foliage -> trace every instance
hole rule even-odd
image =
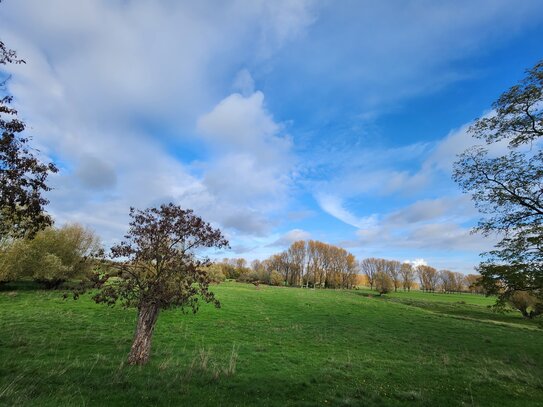
[[[57,229],[51,227],[38,232],[32,239],[19,239],[6,246],[3,251],[0,269],[0,274],[6,276],[11,280],[29,278],[41,283],[47,288],[56,288],[62,283],[70,279],[86,277],[95,263],[90,259],[100,249],[99,240],[91,230],[77,224],[70,224]]]
[[[96,301],[111,304],[119,301],[125,306],[139,307],[142,303],[151,302],[156,303],[162,310],[174,307],[189,308],[196,312],[198,308],[198,295],[209,302],[218,303],[208,289],[209,279],[204,268],[212,263],[206,258],[200,259],[195,256],[195,249],[203,247],[224,247],[228,244],[218,229],[214,229],[190,210],[185,210],[171,203],[144,210],[130,209],[131,222],[124,241],[112,247],[110,257],[114,262],[110,264],[117,271],[111,275],[101,276],[99,293],[94,296]],[[117,277],[116,283],[110,285],[104,284],[110,277]]]
[[[493,105],[494,111],[492,115],[478,119],[469,131],[474,137],[486,141],[486,146],[475,146],[464,152],[455,164],[454,178],[464,191],[471,194],[478,209],[485,215],[480,221],[476,230],[487,236],[497,234],[502,238],[494,249],[485,255],[485,261],[478,267],[482,278],[480,283],[488,293],[497,294],[502,305],[513,291],[528,291],[543,299],[543,201],[542,197],[543,173],[543,155],[540,138],[543,134],[543,60],[528,71],[525,79],[505,92]],[[508,153],[499,156],[494,153],[496,145],[508,143]]]
[[[344,249],[336,246],[313,240],[307,241],[297,241],[292,243],[288,250],[278,253],[263,261],[254,264],[268,273],[266,278],[269,282],[272,271],[278,272],[282,277],[283,283],[292,286],[302,286],[320,288],[353,288],[356,284],[356,276],[358,272],[358,267],[355,257]]]
[[[208,266],[203,268],[204,270],[207,274],[210,282],[213,283],[217,283],[217,284],[225,281],[226,277],[223,273],[221,265],[216,263],[213,263]]]
[[[249,273],[250,269],[246,265],[246,260],[242,258],[230,258],[232,259],[225,258],[220,262],[215,263],[220,267],[222,272],[227,279],[238,279],[241,275]]]
[[[410,291],[413,286],[414,286],[415,282],[415,272],[414,267],[409,263],[405,262],[401,264],[400,273],[402,281],[402,286],[404,290]]]
[[[513,291],[508,297],[508,302],[511,306],[520,311],[523,317],[530,319],[543,314],[543,301],[530,293],[525,291]]]
[[[279,286],[283,285],[284,281],[282,275],[278,272],[274,270],[272,270],[270,274],[269,280],[269,284],[275,286]]]
[[[430,266],[426,265],[419,265],[416,269],[418,277],[419,277],[420,289],[424,291],[428,291],[435,292],[438,286],[439,275],[436,269]]]
[[[5,94],[0,96],[0,240],[12,238],[31,237],[38,231],[52,224],[51,217],[44,212],[44,208],[48,201],[42,193],[51,190],[46,181],[49,174],[57,172],[57,168],[54,164],[41,162],[29,145],[29,138],[20,135],[25,129],[25,124],[17,118],[17,110],[10,107],[13,97]],[[9,48],[0,40],[0,65],[25,63],[18,58],[16,52]],[[0,91],[5,90],[6,80],[0,83]]]
[[[439,278],[442,291],[446,293],[455,292],[460,292],[465,291],[467,281],[465,276],[461,273],[457,272],[453,272],[449,270],[439,270]]]
[[[481,275],[479,274],[469,274],[464,277],[465,278],[465,282],[467,286],[468,291],[474,293],[483,294],[486,292],[485,291],[480,282],[481,282]]]
[[[392,279],[386,272],[382,271],[378,271],[375,276],[375,290],[381,294],[386,294],[394,290],[394,284]]]
[[[259,281],[259,282],[263,282],[258,272],[253,271],[249,271],[249,272],[241,274],[240,274],[236,280],[237,282],[248,283],[253,283]]]
[[[360,268],[366,277],[368,284],[372,290],[375,284],[375,280],[376,276],[379,271],[383,271],[382,267],[383,263],[382,264],[383,259],[371,258],[363,259],[360,263]]]

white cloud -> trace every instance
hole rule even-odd
[[[284,234],[278,239],[274,242],[268,246],[278,246],[285,247],[289,246],[294,242],[302,240],[307,240],[311,239],[311,233],[301,229],[292,229]]]
[[[287,154],[290,147],[290,142],[288,138],[278,136],[281,129],[264,107],[264,96],[262,92],[258,91],[246,97],[239,94],[232,94],[221,101],[209,112],[199,118],[197,126],[199,131],[210,144],[212,148],[221,148],[233,152],[245,152],[249,153],[259,160],[268,163],[288,160]]]
[[[9,87],[34,139],[32,143],[60,164],[61,172],[50,179],[55,188],[50,194],[50,210],[59,223],[78,220],[96,228],[106,242],[121,237],[126,228],[128,208],[155,205],[170,200],[191,208],[208,220],[227,229],[232,237],[268,233],[273,224],[270,213],[282,207],[286,199],[290,162],[276,158],[289,156],[290,140],[278,134],[281,127],[264,108],[262,92],[253,92],[254,82],[247,70],[242,88],[244,95],[231,95],[213,108],[229,91],[239,66],[258,66],[287,42],[299,36],[313,20],[309,2],[294,0],[240,3],[148,1],[114,2],[104,0],[50,1],[26,0],[2,3],[0,36],[27,61],[27,65],[7,66],[14,75]],[[211,150],[211,158],[202,153],[201,163],[179,160],[188,141],[199,151]],[[210,130],[202,138],[193,133],[199,116]]]
[[[408,263],[415,267],[417,267],[421,265],[427,265],[427,262],[422,258],[416,258],[418,259],[410,260],[404,260],[404,263]]]
[[[334,217],[345,223],[360,229],[368,229],[374,226],[377,221],[377,215],[374,214],[367,217],[358,217],[353,214],[343,207],[342,201],[337,197],[331,195],[321,194],[317,196],[317,200],[322,210]]]
[[[230,203],[233,209],[236,203],[242,203],[247,210],[246,216],[250,216],[251,211],[259,214],[261,227],[256,228],[260,234],[269,231],[270,221],[262,222],[270,212],[284,208],[287,202],[290,180],[290,174],[294,160],[290,151],[291,143],[287,137],[280,136],[281,126],[275,122],[264,106],[264,96],[262,92],[256,92],[245,97],[239,94],[233,94],[220,101],[210,112],[203,115],[198,119],[198,130],[207,142],[215,157],[209,162],[202,165],[204,174],[202,182],[211,193],[222,198],[221,206]],[[248,219],[239,218],[245,225]]]
[[[493,246],[496,240],[471,233],[473,219],[477,216],[477,212],[468,196],[454,195],[433,200],[421,200],[391,213],[382,215],[381,221],[368,228],[361,229],[356,232],[358,242],[350,244],[373,249],[378,251],[385,250],[397,251],[407,249],[417,251],[460,251],[478,253],[488,250]]]

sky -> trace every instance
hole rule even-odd
[[[0,38],[26,61],[26,65],[6,65],[4,73],[12,75],[7,87],[41,157],[56,163],[61,171],[50,177],[49,210],[58,226],[75,221],[96,230],[106,246],[121,240],[127,229],[129,207],[146,208],[170,202],[189,208],[223,231],[232,249],[214,254],[218,257],[263,258],[285,249],[294,240],[314,239],[342,246],[357,256],[426,262],[434,267],[469,273],[480,260],[479,253],[491,248],[495,240],[470,233],[480,215],[450,177],[456,155],[477,142],[466,132],[471,122],[490,111],[492,102],[504,91],[524,77],[525,71],[543,58],[543,2],[538,0],[372,1],[248,0],[224,1],[121,0],[4,0],[0,6]]]

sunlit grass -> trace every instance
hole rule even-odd
[[[540,405],[543,399],[543,331],[536,322],[525,322],[515,314],[497,315],[486,307],[493,301],[480,296],[410,293],[368,298],[364,290],[344,291],[278,288],[227,283],[214,288],[222,304],[221,310],[205,305],[197,315],[183,315],[177,311],[162,312],[155,333],[151,362],[145,367],[128,366],[124,362],[130,346],[136,311],[95,305],[87,296],[76,302],[62,300],[60,292],[29,291],[0,292],[0,404],[52,406],[65,405],[238,405],[433,405]]]

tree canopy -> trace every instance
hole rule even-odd
[[[32,236],[38,231],[52,224],[52,219],[44,211],[44,207],[48,204],[48,200],[43,196],[43,192],[51,190],[46,181],[49,174],[57,172],[57,167],[51,163],[44,163],[37,157],[36,152],[29,145],[29,138],[20,135],[25,131],[25,123],[17,118],[17,110],[10,106],[14,98],[6,93],[5,89],[8,78],[0,83],[0,130],[1,134],[0,143],[0,238]],[[17,53],[0,41],[0,65],[25,63],[25,61],[18,58]]]
[[[542,297],[543,277],[543,157],[540,138],[543,134],[543,60],[527,71],[525,79],[501,95],[493,105],[493,113],[479,119],[469,129],[471,135],[485,143],[470,148],[463,153],[455,164],[453,177],[465,192],[471,194],[473,200],[483,216],[475,230],[487,235],[497,234],[501,239],[493,250],[485,254],[485,261],[480,265],[481,281],[488,293],[499,294],[501,305],[516,291],[528,291],[537,296]],[[501,144],[506,145],[507,152],[500,155],[495,152]]]
[[[124,240],[111,248],[110,260],[107,264],[109,271],[98,270],[94,278],[98,291],[93,297],[96,302],[112,305],[118,302],[138,309],[138,320],[134,340],[129,357],[129,364],[145,364],[150,356],[151,338],[159,311],[176,307],[197,312],[200,298],[219,307],[220,303],[209,289],[210,277],[205,268],[212,264],[207,257],[197,256],[198,249],[227,247],[228,243],[219,229],[216,229],[189,210],[170,203],[159,207],[142,210],[131,208],[129,228]]]

